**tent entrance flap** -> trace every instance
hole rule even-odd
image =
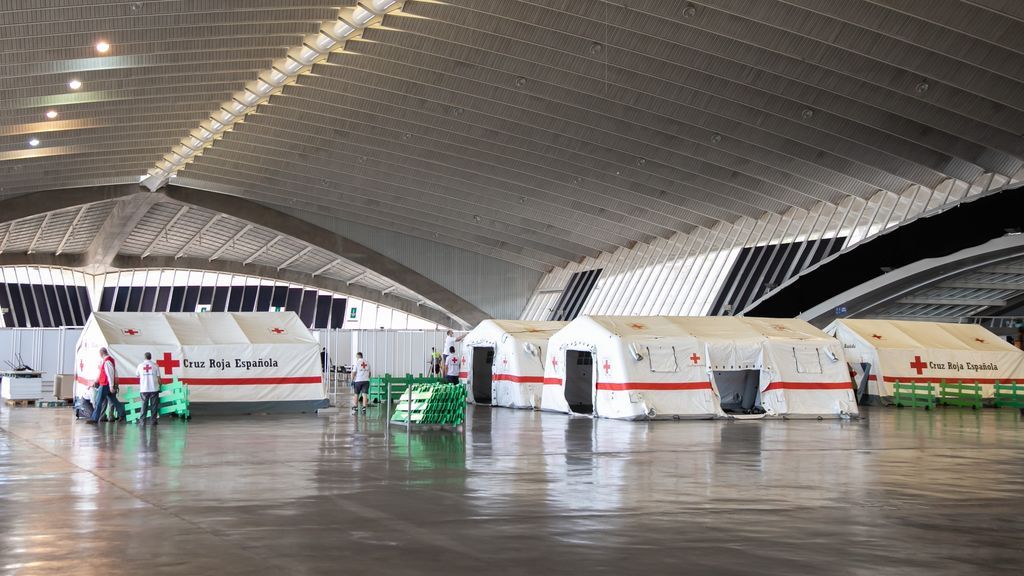
[[[722,410],[727,413],[763,413],[759,391],[760,370],[730,370],[728,371],[713,371],[714,379],[720,395]]]
[[[564,393],[566,402],[572,412],[583,414],[593,414],[593,357],[591,352],[567,350],[565,361],[566,372]]]
[[[492,403],[492,390],[493,366],[495,351],[494,347],[473,347],[472,387],[473,399],[476,404],[484,404],[488,405]]]

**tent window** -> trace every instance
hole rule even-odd
[[[822,369],[818,349],[815,347],[795,347],[793,348],[797,373],[818,374],[822,373]]]
[[[673,373],[678,371],[678,366],[674,346],[654,346],[648,345],[646,348],[651,372],[662,372]]]

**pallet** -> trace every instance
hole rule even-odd
[[[35,405],[37,401],[33,399],[27,400],[18,400],[8,399],[4,401],[8,407],[27,406]]]
[[[41,408],[62,408],[69,407],[72,405],[69,401],[63,400],[41,400],[36,402],[36,407]]]

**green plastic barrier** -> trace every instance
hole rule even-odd
[[[401,424],[428,424],[458,426],[462,424],[465,416],[466,396],[465,385],[431,382],[429,383],[412,383],[409,387],[395,403],[395,410],[391,419],[392,423]]]
[[[171,383],[161,385],[160,390],[158,414],[162,415],[173,414],[185,419],[190,418],[189,403],[189,393],[187,383],[181,382],[177,377]],[[140,418],[142,413],[142,404],[141,395],[136,387],[125,393],[124,400],[126,418],[129,423],[137,422]]]
[[[981,385],[976,383],[963,383],[961,380],[956,383],[948,383],[943,379],[939,386],[939,397],[938,402],[943,405],[966,407],[974,409],[982,409],[982,404],[983,394]]]
[[[1024,408],[1024,384],[1018,382],[1003,384],[997,381],[994,385],[994,406],[998,408],[1006,407],[1017,408]]]
[[[387,395],[388,384],[390,383],[391,387],[391,402],[394,402],[403,395],[409,386],[417,384],[443,384],[444,381],[435,377],[425,376],[422,373],[415,377],[408,373],[403,377],[396,377],[386,373],[383,377],[371,378],[370,383],[370,390],[368,394],[370,400],[375,403],[383,403]]]
[[[935,401],[934,388],[932,384],[912,383],[903,383],[896,381],[893,386],[894,390],[894,402],[897,407],[922,407],[927,410],[935,407]]]

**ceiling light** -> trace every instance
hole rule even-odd
[[[58,117],[58,113],[54,110],[50,110],[45,114],[48,119],[54,119]]]
[[[930,87],[927,81],[922,81],[917,84],[915,89],[917,93],[922,94],[926,92]]]
[[[105,41],[101,41],[97,42],[95,46],[96,51],[102,54],[107,53],[110,49],[110,44]]]
[[[79,80],[75,79],[74,79],[70,81],[68,85],[71,90],[77,90],[81,88],[82,84]]]
[[[33,147],[35,147],[39,145],[40,143],[41,142],[37,139],[34,138],[29,141],[29,145]]]
[[[813,110],[809,108],[805,108],[801,113],[802,118],[806,120],[808,120],[812,118],[814,114]]]

